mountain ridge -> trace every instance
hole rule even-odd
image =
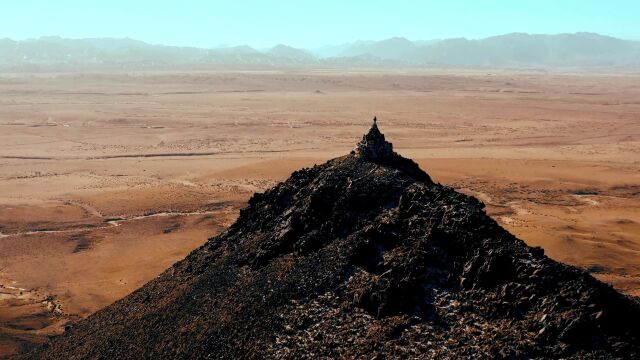
[[[480,201],[436,183],[414,162],[396,153],[375,122],[350,154],[293,173],[289,179],[262,193],[255,194],[232,226],[132,294],[70,327],[65,333],[25,357],[44,358],[250,358],[385,357],[452,358],[552,358],[617,357],[634,358],[640,354],[640,305],[638,299],[624,296],[582,270],[550,260],[541,248],[530,248],[487,216]]]
[[[428,41],[411,41],[400,36],[378,41],[360,41],[310,50],[280,44],[261,52],[246,45],[221,47],[207,49],[198,47],[155,45],[128,38],[64,39],[57,36],[18,41],[0,38],[0,67],[7,69],[62,66],[82,65],[91,68],[157,68],[182,66],[293,67],[432,67],[436,66],[515,68],[556,68],[579,67],[587,68],[610,67],[640,67],[640,41],[624,40],[592,33],[581,33],[548,35],[517,33],[512,33],[482,39],[472,40],[463,38]]]

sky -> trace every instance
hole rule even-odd
[[[414,41],[460,37],[474,39],[514,32],[551,34],[586,31],[628,39],[640,40],[640,0],[556,0],[486,1],[438,0],[407,1],[345,0],[299,1],[185,0],[176,1],[148,0],[0,0],[0,38],[19,40],[57,35],[67,38],[128,37],[156,44],[205,47],[224,45],[248,45],[260,48],[282,43],[292,46],[310,48],[362,40],[380,40],[400,35]]]

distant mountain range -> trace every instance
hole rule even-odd
[[[271,68],[284,67],[459,67],[479,68],[640,68],[640,41],[624,40],[592,33],[583,33],[548,35],[534,35],[522,33],[514,33],[477,40],[463,38],[423,41],[411,41],[400,36],[380,41],[360,41],[308,50],[280,44],[270,49],[260,51],[248,46],[229,46],[207,49],[202,48],[155,45],[127,38],[66,39],[58,37],[42,37],[38,39],[16,41],[9,39],[0,39],[0,68],[7,70],[31,70],[56,68],[123,68],[127,69],[201,67]]]

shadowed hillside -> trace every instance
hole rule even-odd
[[[134,293],[69,328],[67,332],[28,356],[40,358],[238,358],[397,357],[402,356],[471,358],[484,357],[616,357],[633,358],[639,356],[640,306],[636,299],[626,297],[582,271],[547,258],[541,248],[531,248],[506,231],[484,213],[482,202],[436,183],[412,161],[397,155],[374,124],[351,154],[293,173],[289,179],[265,192],[253,196],[235,224]]]

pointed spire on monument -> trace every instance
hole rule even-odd
[[[384,135],[379,130],[377,124],[377,117],[374,116],[372,125],[367,134],[363,136],[362,140],[358,143],[354,152],[357,157],[375,160],[376,159],[383,159],[394,155],[392,144],[386,141]]]

